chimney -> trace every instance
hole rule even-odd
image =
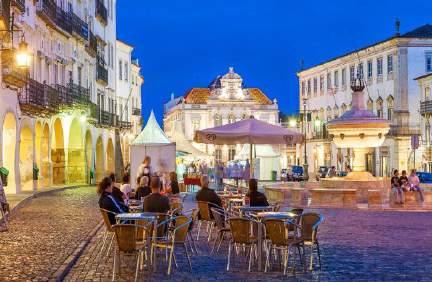
[[[397,18],[395,22],[395,29],[396,31],[395,36],[400,36],[400,20]]]

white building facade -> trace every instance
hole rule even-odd
[[[207,88],[193,88],[189,91],[184,96],[176,98],[172,95],[171,100],[165,104],[164,111],[164,130],[170,139],[175,142],[173,130],[182,130],[187,140],[192,143],[195,131],[235,122],[252,116],[257,119],[265,121],[274,124],[279,122],[279,114],[278,105],[276,100],[272,101],[258,88],[245,88],[243,84],[243,80],[238,74],[234,72],[233,68],[229,68],[229,72],[222,76],[218,76]],[[200,144],[192,144],[202,151],[213,156],[217,160],[225,162],[234,159],[235,154],[240,152],[242,146],[216,146]]]
[[[0,92],[0,166],[9,170],[7,193],[18,193],[24,190],[33,190],[55,185],[66,185],[74,183],[85,183],[99,179],[108,173],[116,171],[116,159],[122,159],[120,144],[123,135],[129,134],[129,130],[122,129],[118,115],[116,82],[116,0],[75,0],[71,1],[59,0],[46,0],[30,1],[18,0],[3,2],[8,4],[0,11],[0,25],[7,29],[14,14],[14,30],[22,30],[24,34],[16,32],[13,42],[7,38],[1,43],[9,50],[1,51],[1,79],[3,87]],[[14,70],[13,56],[7,57],[9,51],[14,52],[22,39],[28,44],[28,49],[31,54],[31,64],[28,73]],[[39,171],[37,181],[33,175],[33,167]],[[115,133],[118,128],[120,133],[118,138]]]
[[[391,129],[383,145],[379,148],[371,149],[367,155],[366,169],[377,176],[389,175],[392,169],[423,168],[425,160],[421,156],[425,146],[420,146],[414,164],[414,151],[411,147],[411,136],[423,133],[424,140],[424,135],[420,112],[420,93],[418,83],[414,79],[419,76],[431,71],[432,43],[432,25],[426,25],[401,35],[397,34],[388,39],[354,51],[310,68],[298,72],[300,105],[301,112],[306,107],[307,155],[310,173],[315,173],[320,166],[329,166],[333,165],[342,170],[351,163],[354,156],[349,149],[345,150],[337,149],[326,132],[326,122],[339,116],[350,109],[351,97],[350,83],[354,78],[359,77],[364,80],[366,85],[365,96],[367,107],[376,114],[391,121]],[[304,163],[303,147],[299,145],[298,150],[299,162]]]

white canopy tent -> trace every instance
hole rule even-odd
[[[151,165],[153,172],[166,173],[171,171],[175,171],[176,144],[171,142],[160,127],[155,118],[153,111],[152,111],[145,127],[132,143],[130,152],[131,166],[131,181],[132,187],[136,187],[136,177],[137,169],[147,155],[151,158]]]

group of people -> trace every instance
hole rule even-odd
[[[99,207],[110,212],[109,217],[111,224],[115,224],[115,218],[114,214],[129,212],[128,204],[131,199],[142,201],[144,212],[150,212],[165,213],[169,211],[170,207],[170,201],[168,196],[180,194],[177,178],[177,174],[174,172],[169,173],[169,182],[164,177],[151,172],[151,161],[150,157],[146,157],[138,169],[137,178],[137,190],[133,190],[130,183],[130,173],[126,171],[123,177],[121,187],[117,186],[114,172],[109,176],[102,179],[98,186],[98,193],[100,196],[99,203]]]
[[[415,169],[412,169],[409,177],[404,169],[400,175],[397,169],[393,171],[393,175],[391,179],[391,188],[392,194],[396,204],[404,204],[405,200],[405,192],[409,191],[413,191],[418,193],[419,198],[420,202],[424,202],[424,196],[422,188],[420,186],[420,181]]]

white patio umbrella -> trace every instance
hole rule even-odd
[[[251,118],[243,120],[237,122],[203,130],[199,130],[195,132],[194,141],[200,143],[220,145],[250,144],[249,156],[252,164],[252,144],[282,144],[291,145],[301,143],[303,140],[303,135],[299,133],[280,126],[271,124],[263,121],[257,120],[252,117]],[[253,169],[251,169],[251,176],[252,178]]]

